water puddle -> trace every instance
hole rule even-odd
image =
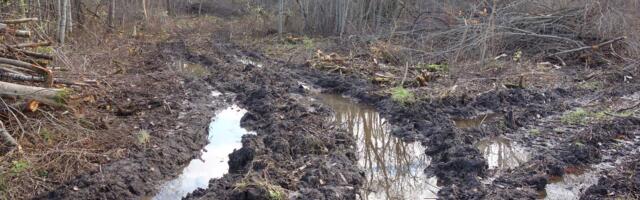
[[[482,140],[477,142],[475,146],[480,150],[484,157],[487,161],[490,169],[512,169],[524,163],[529,160],[530,156],[529,152],[526,151],[526,149],[507,139],[502,137],[495,137]]]
[[[238,149],[242,147],[241,138],[243,135],[251,133],[240,127],[240,121],[247,111],[234,105],[218,113],[212,122],[209,127],[209,134],[208,138],[210,143],[204,149],[201,159],[196,159],[192,160],[179,177],[166,183],[162,186],[160,192],[152,199],[157,200],[169,200],[180,199],[190,192],[194,191],[198,188],[207,188],[210,179],[222,177],[228,170],[228,156],[234,149]]]
[[[408,143],[389,134],[389,128],[385,121],[374,108],[356,103],[346,98],[336,95],[320,94],[320,100],[325,104],[333,108],[335,112],[334,120],[349,129],[357,140],[357,149],[358,163],[365,172],[366,179],[359,199],[366,200],[389,199],[435,199],[438,190],[436,177],[427,177],[423,171],[430,163],[430,158],[424,154],[424,147],[419,143]]]
[[[475,117],[471,118],[466,118],[454,119],[454,122],[457,127],[461,129],[465,129],[479,127],[488,122],[494,119],[502,116],[502,114],[498,113],[494,113],[493,112],[489,113],[481,114]]]
[[[545,191],[541,195],[544,199],[549,200],[575,200],[579,199],[583,192],[589,187],[598,183],[598,174],[596,170],[579,169],[576,173],[566,174],[561,177],[557,177],[556,179],[552,179],[550,183],[546,185]]]
[[[236,60],[244,65],[251,65],[255,66],[259,68],[262,68],[263,66],[262,64],[258,63],[248,59],[249,58],[245,58],[241,57],[240,58],[236,58]]]

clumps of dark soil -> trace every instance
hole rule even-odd
[[[640,159],[636,158],[626,161],[616,168],[617,169],[605,171],[603,176],[598,180],[598,184],[592,186],[587,189],[581,198],[581,200],[601,199],[636,199],[640,198]]]
[[[591,126],[560,141],[560,145],[546,149],[537,149],[540,153],[529,161],[518,168],[505,175],[499,177],[488,187],[489,191],[488,198],[514,198],[529,195],[528,198],[535,198],[537,194],[535,191],[542,191],[551,178],[556,177],[560,177],[568,173],[574,173],[576,168],[583,168],[598,163],[602,162],[603,155],[610,149],[621,148],[619,152],[630,152],[623,150],[627,147],[614,147],[616,142],[614,139],[624,136],[634,136],[640,128],[640,120],[632,118],[619,118]]]
[[[207,141],[207,128],[214,111],[226,104],[222,98],[215,98],[209,95],[213,88],[203,81],[190,77],[185,77],[166,66],[168,62],[180,58],[158,57],[157,55],[175,56],[177,54],[166,54],[164,46],[157,47],[150,44],[143,47],[151,50],[145,56],[145,64],[121,74],[115,75],[109,81],[111,88],[107,90],[107,98],[98,100],[100,111],[107,113],[105,119],[110,118],[104,125],[104,134],[109,134],[109,131],[129,131],[131,143],[124,158],[112,161],[101,166],[96,170],[81,174],[49,192],[40,195],[37,199],[138,199],[154,195],[158,190],[161,183],[178,175],[182,168],[198,155]],[[149,135],[139,135],[143,132]]]
[[[355,141],[347,131],[337,127],[326,119],[332,114],[327,108],[313,102],[299,89],[300,85],[291,76],[287,70],[265,62],[263,67],[247,67],[233,58],[247,56],[245,52],[239,51],[237,47],[229,46],[217,46],[226,49],[205,52],[203,56],[210,59],[224,58],[226,63],[209,66],[212,75],[208,77],[208,82],[223,92],[231,92],[237,94],[236,102],[248,111],[241,121],[241,126],[257,133],[256,135],[246,136],[242,139],[243,147],[230,154],[230,171],[223,178],[210,180],[209,188],[197,190],[190,194],[186,199],[277,199],[273,195],[297,199],[354,199],[363,178],[357,166],[355,152]]]
[[[499,113],[503,113],[504,119],[497,122],[505,124],[507,129],[496,127],[497,123],[490,125],[491,129],[505,131],[517,129],[545,117],[557,114],[570,107],[562,101],[587,92],[582,90],[575,90],[571,91],[559,88],[546,91],[540,91],[525,89],[510,89],[489,91],[476,96],[447,97],[440,99],[424,99],[408,105],[400,105],[394,102],[384,94],[375,93],[380,88],[354,75],[343,76],[311,69],[306,69],[298,67],[296,72],[304,79],[331,92],[335,92],[352,96],[366,103],[375,105],[393,127],[392,134],[404,139],[421,141],[427,149],[425,153],[433,158],[431,166],[425,172],[438,176],[440,183],[446,185],[439,191],[439,196],[445,198],[479,198],[485,196],[485,189],[481,186],[479,177],[486,177],[487,165],[485,160],[473,144],[484,137],[497,134],[475,129],[463,130],[456,128],[452,119],[474,117],[478,113],[490,111]],[[537,188],[544,187],[546,181],[537,177],[526,180],[527,185],[536,185]],[[593,149],[585,149],[581,147],[576,147],[575,151],[586,152]],[[535,190],[528,190],[523,196],[535,194]],[[587,158],[575,158],[578,160]]]

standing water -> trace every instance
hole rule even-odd
[[[437,179],[433,177],[427,177],[423,171],[430,163],[430,158],[424,154],[424,147],[418,143],[407,143],[390,134],[388,126],[385,121],[375,109],[367,106],[358,104],[343,97],[335,95],[321,94],[320,101],[333,108],[335,115],[332,120],[344,125],[356,138],[358,163],[365,172],[366,179],[360,194],[360,199],[366,200],[389,199],[436,199],[438,189],[436,185]]]
[[[242,147],[241,137],[249,132],[240,127],[240,121],[247,111],[234,105],[224,110],[217,115],[209,126],[209,132],[208,139],[210,143],[204,148],[201,159],[196,159],[192,160],[179,177],[166,183],[162,186],[160,192],[152,199],[159,200],[180,199],[190,192],[194,191],[198,188],[206,188],[210,179],[222,177],[228,170],[228,156],[235,149]]]
[[[547,183],[545,190],[542,194],[545,200],[578,200],[584,191],[589,187],[597,183],[599,178],[598,173],[599,169],[578,168],[575,173],[570,173],[566,174],[561,177],[553,177],[548,185]]]
[[[481,152],[487,161],[489,169],[511,169],[515,168],[524,163],[527,162],[530,156],[526,149],[513,142],[508,139],[501,137],[493,137],[476,142],[476,146]]]

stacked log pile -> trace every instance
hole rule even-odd
[[[65,81],[55,79],[52,70],[48,65],[53,61],[54,57],[45,53],[41,53],[33,49],[48,47],[52,43],[47,41],[41,42],[31,42],[32,32],[28,30],[23,30],[19,27],[24,27],[25,23],[36,22],[37,18],[21,18],[23,19],[0,20],[0,98],[7,99],[11,99],[16,101],[9,105],[5,103],[5,111],[12,109],[18,111],[35,112],[41,103],[53,106],[62,106],[68,94],[67,89],[53,88],[55,82],[64,83]],[[0,122],[0,138],[3,145],[3,150],[11,149],[16,147],[20,148],[17,142],[8,132],[4,127],[4,123]]]

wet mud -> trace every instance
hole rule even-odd
[[[611,170],[608,175],[596,174],[598,183],[581,190],[580,199],[637,195],[637,160],[630,156],[639,148],[640,120],[632,116],[615,116],[594,122],[564,123],[565,116],[578,108],[596,105],[611,98],[628,96],[638,91],[640,84],[636,81],[595,91],[568,84],[562,87],[517,89],[497,88],[475,95],[424,97],[413,103],[404,105],[394,102],[384,90],[361,76],[320,71],[301,64],[290,63],[264,57],[261,53],[246,50],[229,42],[212,40],[208,43],[196,44],[180,41],[167,43],[159,47],[175,55],[205,66],[210,73],[206,78],[206,85],[225,94],[234,94],[234,102],[248,111],[241,121],[241,127],[257,134],[242,136],[242,147],[229,154],[228,172],[220,178],[211,179],[206,187],[187,194],[186,199],[375,199],[394,196],[403,199],[408,192],[431,187],[436,179],[437,190],[429,191],[440,199],[541,199],[540,192],[554,186],[555,177],[571,180],[576,168],[611,162],[616,170]],[[205,129],[200,126],[202,134],[185,133],[191,140],[161,146],[165,151],[152,151],[128,162],[141,164],[111,164],[112,168],[104,168],[113,180],[103,181],[98,173],[81,177],[46,196],[56,198],[81,198],[91,193],[113,197],[136,198],[156,195],[164,182],[175,178],[206,143]],[[347,96],[371,108],[349,110],[351,106],[331,105],[318,99],[317,93],[307,87],[314,87],[327,93]],[[184,148],[177,159],[166,160],[168,156],[177,155],[166,151]],[[211,91],[205,91],[201,105],[206,105]],[[189,124],[208,121],[208,116]],[[237,58],[248,58],[252,62],[243,62]]]

